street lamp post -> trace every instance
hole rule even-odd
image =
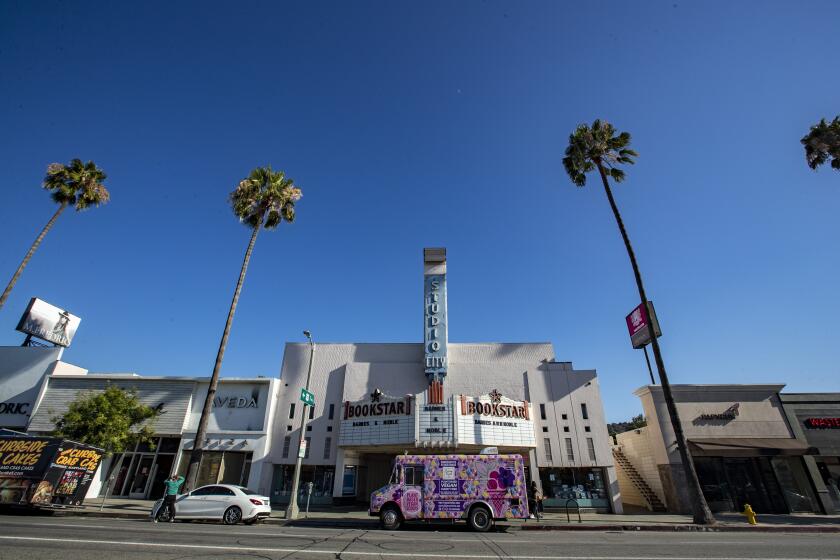
[[[297,496],[299,487],[300,473],[302,466],[303,455],[300,451],[305,443],[305,430],[308,411],[308,405],[303,402],[300,426],[300,436],[298,450],[298,456],[296,461],[289,506],[286,511],[286,519],[296,519],[299,514],[299,509],[297,501]],[[310,347],[310,353],[308,370],[305,389],[308,393],[314,359],[315,345],[310,331],[306,330],[303,333],[309,341]]]

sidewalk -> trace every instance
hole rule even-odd
[[[742,515],[735,513],[716,514],[717,524],[711,527],[692,524],[692,517],[687,515],[654,513],[614,514],[582,513],[580,523],[576,514],[570,512],[568,519],[565,513],[547,512],[542,519],[512,520],[498,523],[510,531],[551,530],[618,531],[718,531],[825,532],[840,533],[840,515],[795,514],[781,515],[758,515],[759,525],[750,526]],[[279,505],[263,523],[304,527],[336,527],[370,529],[378,527],[378,520],[359,507],[334,507],[313,509],[306,518],[303,511],[297,520],[286,521],[284,507]],[[125,518],[141,520],[148,519],[153,501],[117,499],[108,499],[100,512],[101,499],[88,499],[83,507],[58,511],[56,515]]]

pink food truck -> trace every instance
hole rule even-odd
[[[383,529],[395,530],[405,521],[466,520],[474,531],[488,531],[495,520],[529,517],[523,458],[519,455],[492,455],[397,455],[389,484],[372,493],[369,514],[379,517]]]

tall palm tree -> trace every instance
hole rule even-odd
[[[225,325],[195,438],[186,475],[186,488],[191,489],[195,487],[209,417],[217,387],[219,375],[233,319],[251,255],[260,229],[274,229],[284,221],[292,224],[295,218],[295,204],[302,196],[301,190],[281,171],[274,172],[270,167],[255,168],[247,178],[241,181],[237,187],[228,197],[234,213],[240,221],[252,230],[250,241],[247,248]]]
[[[608,177],[619,183],[625,179],[625,172],[617,167],[621,164],[633,164],[638,154],[630,148],[630,134],[624,131],[616,136],[614,126],[596,119],[591,127],[581,124],[570,136],[563,163],[567,173],[575,185],[582,187],[586,185],[586,173],[598,169],[608,200],[623,239],[633,270],[641,302],[647,309],[650,317],[646,294],[634,251],[610,188]],[[681,461],[686,474],[695,523],[712,525],[715,521],[704,498],[676,408],[657,338],[653,335],[652,327],[648,325],[651,343],[661,381],[665,401],[676,438]]]
[[[831,158],[830,166],[836,170],[840,170],[840,116],[836,116],[829,124],[824,118],[818,124],[811,126],[809,133],[800,140],[805,147],[806,161],[809,167],[814,170]]]
[[[67,206],[73,205],[77,211],[82,211],[91,206],[97,206],[109,202],[110,194],[103,184],[106,174],[91,161],[84,163],[79,158],[71,160],[69,164],[52,163],[48,166],[46,176],[43,183],[43,187],[52,192],[51,197],[60,206],[37,237],[12,277],[0,299],[0,310],[2,308],[19,278],[36,250],[50,229]]]

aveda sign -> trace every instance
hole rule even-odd
[[[226,397],[218,396],[214,398],[213,405],[217,408],[258,408],[257,398],[253,396],[249,397]]]

